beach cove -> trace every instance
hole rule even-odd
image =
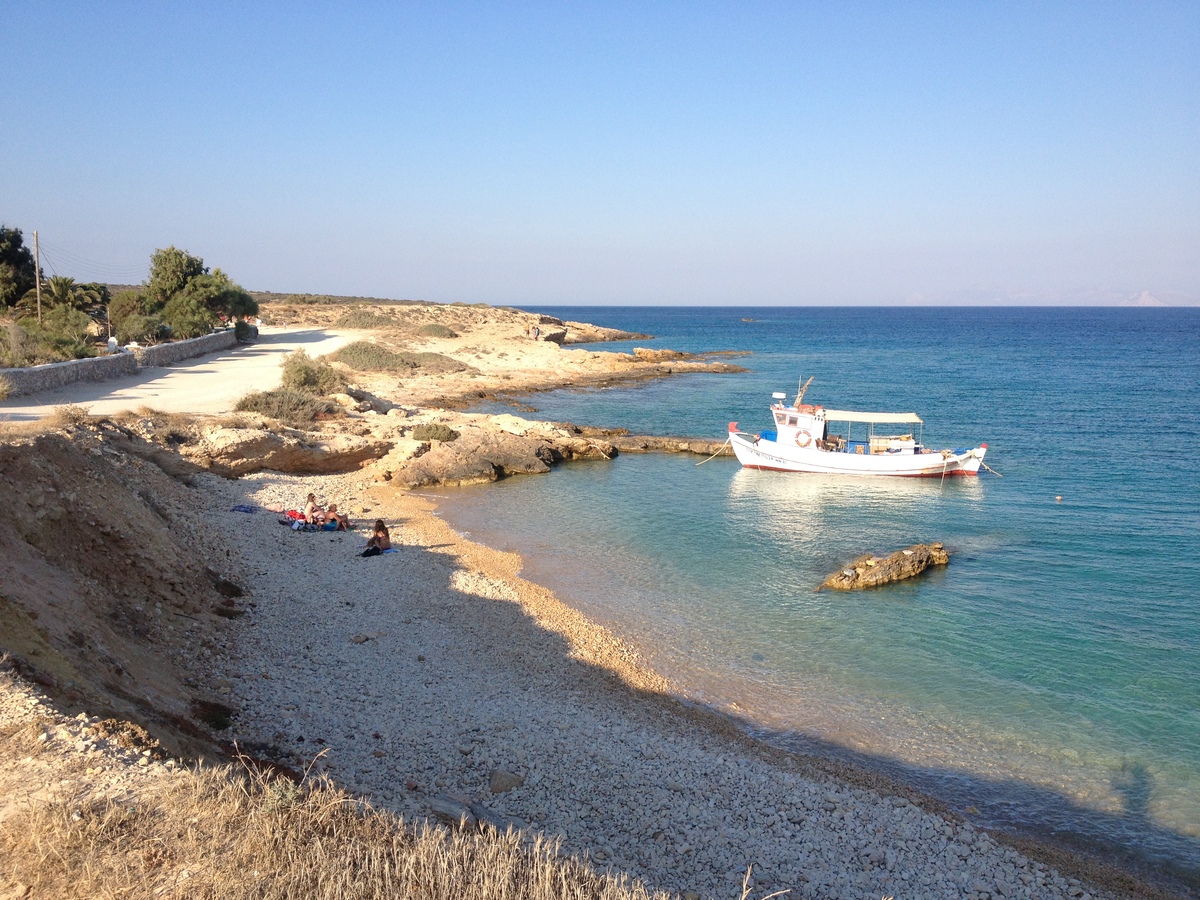
[[[466,540],[433,513],[432,504],[364,471],[330,475],[249,474],[234,482],[197,472],[192,478],[211,541],[227,549],[226,574],[249,591],[244,615],[232,621],[205,677],[236,712],[228,735],[259,756],[328,775],[352,793],[411,817],[464,812],[482,821],[560,836],[569,853],[587,853],[596,865],[636,875],[653,887],[705,896],[738,896],[746,865],[753,865],[756,890],[792,889],[798,896],[1121,896],[1121,889],[1148,890],[1086,860],[1031,847],[1040,863],[955,816],[941,804],[886,777],[837,762],[790,754],[754,741],[724,717],[672,698],[671,684],[649,667],[644,654],[520,575],[528,561]],[[380,516],[394,525],[398,553],[364,561],[355,555],[363,535],[294,534],[267,515],[231,511],[234,506],[291,506],[310,490],[349,509],[360,526]],[[559,352],[582,353],[531,343],[542,367]],[[462,414],[415,412],[463,428]],[[501,351],[512,371],[522,364],[516,344]],[[366,413],[342,427],[380,429]],[[485,347],[478,332],[460,344]],[[444,382],[427,393],[450,393]]]

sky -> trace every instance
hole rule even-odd
[[[1200,2],[658,2],[237,4],[0,3],[0,38],[8,85],[0,128],[0,224],[39,233],[44,269],[81,280],[140,283],[154,249],[174,245],[199,255],[249,289],[508,305],[920,305],[1200,303]]]

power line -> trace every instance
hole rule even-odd
[[[145,275],[145,269],[141,268],[136,269],[114,265],[93,260],[46,241],[41,240],[42,254],[54,275],[58,274],[54,259],[58,259],[62,268],[82,269],[86,274],[94,274],[100,276],[97,280],[105,281],[122,279],[133,279],[140,281]],[[47,248],[51,250],[51,254],[46,253]]]

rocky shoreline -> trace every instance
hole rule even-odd
[[[412,819],[462,820],[558,837],[566,851],[686,897],[737,897],[748,866],[756,895],[785,889],[800,897],[1115,897],[1158,895],[1122,872],[1033,847],[1037,859],[955,817],[935,801],[875,774],[776,750],[753,741],[720,716],[675,700],[669,683],[642,665],[633,650],[520,574],[519,558],[466,541],[438,517],[431,501],[404,490],[411,485],[493,480],[519,473],[544,473],[564,459],[647,451],[716,453],[717,441],[640,437],[505,416],[479,416],[425,405],[432,397],[468,397],[474,391],[599,378],[660,377],[677,365],[709,366],[662,355],[616,359],[523,338],[521,314],[455,309],[461,337],[436,339],[442,352],[470,353],[488,372],[366,380],[348,394],[345,413],[318,434],[292,430],[252,417],[196,422],[146,412],[114,423],[70,427],[62,439],[11,451],[30,474],[0,482],[4,499],[38,526],[4,554],[29,583],[3,606],[8,646],[18,624],[29,631],[18,667],[72,703],[91,709],[101,701],[78,680],[89,654],[107,660],[95,690],[114,684],[107,702],[167,733],[186,718],[192,730],[168,748],[183,759],[223,743],[292,773],[325,774],[350,792]],[[93,486],[110,483],[128,526],[110,538],[130,547],[126,568],[138,575],[138,601],[114,604],[146,646],[128,651],[144,671],[145,686],[115,647],[82,640],[35,579],[60,577],[50,565],[20,562],[54,552],[64,509]],[[108,780],[134,788],[120,773],[130,767],[173,778],[153,741],[124,756],[94,736],[101,719],[87,715],[42,731],[83,774],[56,795]],[[298,506],[309,491],[351,513],[358,532],[297,534],[260,509]],[[102,556],[58,559],[59,570],[80,567],[59,592],[101,596],[89,573],[106,565]],[[363,560],[364,527],[379,517],[390,523],[397,552]],[[54,716],[25,695],[0,708],[5,729],[37,706],[43,723]],[[415,440],[414,427],[435,423],[459,431],[453,442]],[[3,782],[10,787],[29,779],[16,764]],[[209,561],[204,591],[188,588]],[[490,327],[472,332],[463,325],[472,316]],[[34,480],[43,498],[26,510]]]

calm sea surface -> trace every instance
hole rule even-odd
[[[1200,872],[1200,309],[596,308],[544,309],[554,315],[656,335],[652,345],[690,351],[745,350],[746,375],[683,375],[631,388],[527,396],[540,418],[628,428],[635,433],[721,437],[732,419],[751,432],[768,428],[771,391],[795,392],[800,377],[817,376],[805,399],[831,407],[918,412],[930,447],[989,445],[988,463],[1004,477],[936,480],[865,480],[748,471],[731,459],[651,454],[563,466],[545,478],[516,478],[484,488],[443,491],[442,512],[454,526],[486,543],[523,553],[527,574],[631,642],[688,697],[729,713],[771,742],[881,767],[948,799],[980,823],[1093,839]],[[852,595],[813,591],[826,574],[863,551],[884,552],[925,540],[942,540],[952,551],[951,565],[915,581]],[[594,348],[628,350],[644,341]]]

